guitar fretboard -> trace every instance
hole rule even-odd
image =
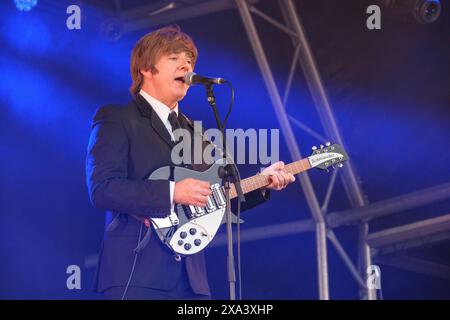
[[[255,175],[251,177],[241,180],[241,186],[244,194],[264,187],[270,184],[269,176],[258,174],[260,175]],[[305,158],[289,164],[285,166],[285,171],[294,175],[305,171],[311,168],[310,164],[307,158]],[[237,192],[234,184],[231,184],[230,189],[230,199],[237,197]]]

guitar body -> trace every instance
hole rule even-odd
[[[185,256],[194,254],[202,250],[211,242],[220,226],[225,222],[225,196],[221,187],[222,182],[218,174],[219,170],[223,163],[223,159],[218,159],[207,171],[199,172],[182,167],[168,166],[159,168],[150,175],[149,180],[168,180],[177,182],[187,178],[191,178],[210,182],[211,188],[213,194],[208,200],[208,205],[203,208],[181,205],[176,205],[175,211],[176,215],[172,213],[169,217],[163,218],[155,218],[151,219],[153,225],[161,241],[170,247],[170,249],[177,253]],[[234,214],[231,222],[236,222],[237,218]]]

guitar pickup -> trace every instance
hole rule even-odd
[[[225,207],[226,203],[225,198],[222,192],[222,190],[219,184],[215,184],[211,187],[212,189],[212,194],[218,207],[221,208]]]
[[[213,211],[217,210],[217,207],[213,201],[211,196],[209,196],[207,197],[206,210],[208,213]]]
[[[204,209],[201,207],[195,206],[195,207],[197,214],[196,216],[198,217],[204,215],[206,213]]]
[[[189,205],[190,212],[189,216],[191,217],[189,218],[195,218],[200,216],[203,215],[202,210],[202,208],[191,205]]]
[[[195,217],[196,215],[196,210],[194,206],[193,205],[189,205],[189,212],[190,210],[189,215],[191,217]]]

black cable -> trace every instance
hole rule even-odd
[[[128,289],[131,282],[132,278],[135,268],[139,252],[135,252],[135,255],[132,267],[127,284],[126,284],[121,300],[124,300]],[[141,223],[137,244],[139,245],[139,244],[141,240],[143,225],[145,224]],[[152,226],[148,227],[151,228],[151,227]]]
[[[240,227],[240,210],[241,205],[239,199],[236,201],[238,202],[237,207],[237,258],[238,278],[239,296],[238,300],[242,300],[242,295],[241,266],[241,254]]]
[[[237,224],[237,248],[238,254],[237,260],[238,276],[239,296],[239,300],[242,300],[242,292],[241,269],[241,265],[240,242],[240,200],[238,196],[237,203],[238,201],[237,208],[237,215],[238,219]],[[230,89],[231,95],[230,103],[228,111],[222,123],[220,121],[217,117],[218,117],[216,112],[216,120],[219,126],[219,130],[225,135],[225,130],[226,124],[231,113],[234,102],[234,89],[230,81],[224,82],[229,85]],[[241,180],[239,171],[237,169],[236,165],[233,163],[236,169],[234,170],[238,177],[239,182]],[[227,152],[224,153],[225,165],[227,162],[228,155]],[[208,90],[212,90],[212,83],[211,86],[205,88]],[[224,145],[222,149],[227,150],[226,145]],[[224,143],[226,143],[224,136],[223,138]]]
[[[239,199],[237,199],[237,260],[238,278],[239,296],[238,300],[242,300],[242,286],[241,265],[241,257],[240,224],[240,214],[241,204]],[[230,105],[228,111],[222,124],[222,128],[225,129],[228,119],[231,113],[234,102],[234,89],[230,81],[224,82],[229,85],[231,94]],[[238,180],[241,180],[240,174],[236,166],[236,170],[234,170],[238,176]]]
[[[233,104],[234,104],[234,89],[231,83],[232,82],[227,81],[224,83],[228,84],[231,90],[231,94],[230,105],[228,111],[222,124],[222,128],[225,128],[226,124],[231,112]]]

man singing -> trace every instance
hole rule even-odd
[[[151,229],[151,224],[143,223],[144,219],[166,217],[173,212],[175,204],[191,205],[204,207],[210,193],[209,182],[189,178],[177,182],[146,179],[153,171],[163,166],[172,165],[171,152],[176,143],[173,132],[178,126],[193,133],[193,122],[179,110],[179,103],[186,94],[189,87],[183,80],[186,74],[193,71],[197,57],[197,49],[191,38],[176,26],[170,26],[148,33],[138,41],[132,51],[130,67],[132,82],[130,90],[134,99],[126,106],[109,105],[99,108],[94,116],[88,150],[86,165],[87,184],[91,201],[94,207],[106,211],[108,226],[105,233],[95,281],[96,291],[104,293],[106,299],[210,299],[211,295],[208,283],[203,251],[180,259],[175,259],[173,254]],[[281,190],[294,181],[294,177],[285,171],[283,162],[277,162],[260,173],[269,176],[271,183],[265,189]],[[268,199],[267,190],[256,190],[247,194],[241,210],[246,210]],[[138,251],[134,250],[147,233],[150,240]],[[191,169],[201,171],[207,169],[207,164],[192,164]]]

